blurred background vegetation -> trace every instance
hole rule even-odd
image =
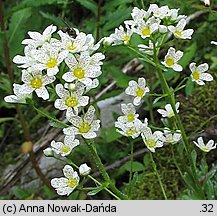
[[[3,98],[11,93],[11,89],[5,61],[5,48],[4,41],[7,40],[10,53],[10,61],[17,54],[23,55],[23,46],[21,42],[27,35],[28,31],[41,31],[52,23],[60,28],[66,27],[65,21],[69,26],[77,28],[81,31],[93,34],[96,40],[109,35],[125,20],[129,18],[133,7],[148,8],[150,3],[156,3],[160,5],[167,5],[171,8],[180,8],[180,13],[190,16],[200,11],[201,13],[190,21],[189,27],[195,30],[192,41],[182,42],[176,40],[172,42],[179,49],[185,53],[181,63],[184,68],[183,73],[167,73],[167,78],[172,86],[176,87],[184,77],[189,76],[190,72],[188,68],[189,63],[193,61],[200,63],[207,62],[210,66],[210,73],[214,76],[214,81],[202,87],[196,86],[189,81],[185,89],[179,92],[177,98],[181,103],[181,115],[188,133],[195,137],[194,131],[201,125],[200,132],[208,139],[213,138],[217,141],[217,122],[215,118],[208,120],[217,113],[217,93],[216,89],[217,81],[217,47],[210,45],[210,41],[217,40],[217,0],[213,0],[211,7],[205,7],[201,0],[161,0],[157,1],[135,0],[36,0],[6,0],[1,2],[4,19],[5,31],[1,24],[0,41],[0,172],[4,173],[5,169],[19,162],[25,155],[21,152],[20,147],[24,140],[22,129],[17,116],[15,105],[4,102]],[[127,86],[130,79],[136,79],[140,76],[146,77],[153,92],[160,92],[160,85],[153,72],[153,68],[140,61],[141,67],[134,65],[125,75],[122,71],[123,67],[136,57],[125,47],[119,46],[100,50],[107,55],[103,67],[103,74],[100,78],[100,86],[89,93],[93,98],[115,80],[116,84],[94,102],[108,98],[112,98],[120,94]],[[122,190],[128,191],[128,186],[129,164],[127,156],[131,150],[127,140],[116,133],[114,127],[103,128],[97,141],[97,147],[104,164],[113,166],[109,173]],[[149,157],[143,151],[145,146],[140,139],[134,141],[135,150],[138,154],[134,163],[133,199],[163,199],[158,183],[149,162]],[[157,151],[155,156],[162,179],[166,186],[166,190],[170,199],[191,199],[195,198],[184,186],[171,158],[171,150],[166,147]],[[17,177],[8,189],[0,192],[0,198],[23,199],[57,199],[57,195],[44,186],[34,185],[30,189]],[[41,128],[46,128],[47,133],[50,133],[49,123],[46,118],[38,114],[27,106],[21,107],[29,126],[33,141],[37,143],[42,133]],[[151,108],[152,100],[148,97],[139,111],[142,118],[146,117],[161,125],[160,118],[155,108],[165,104],[164,100],[159,101]],[[200,160],[203,156],[199,150],[196,160],[199,166],[198,172],[202,179],[207,170],[212,168],[216,169],[216,151],[210,152],[207,159],[208,167]],[[94,172],[98,171],[91,162],[85,147],[81,146],[75,150],[71,156],[74,162],[86,162],[92,165]],[[214,172],[208,180],[207,197],[211,199],[217,199],[217,176]],[[61,117],[53,107],[53,103],[38,101],[38,106],[55,115]],[[68,199],[89,199],[85,192],[75,191]],[[21,70],[13,64],[14,81],[20,83]],[[108,195],[102,192],[96,195],[95,199],[109,199]],[[18,174],[22,176],[27,175],[27,171],[21,169]],[[43,158],[41,148],[36,157]],[[4,174],[0,182],[0,189],[4,182]],[[113,112],[114,121],[118,115]],[[134,38],[132,43],[137,42],[138,38]],[[177,153],[176,159],[182,161]],[[163,49],[162,56],[166,54]]]

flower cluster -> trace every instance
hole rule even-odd
[[[117,131],[124,136],[133,138],[134,139],[141,136],[146,146],[151,152],[155,152],[155,148],[162,147],[164,143],[169,143],[174,144],[180,141],[181,138],[181,134],[179,130],[177,130],[174,132],[167,128],[164,129],[164,132],[158,131],[153,132],[148,124],[148,119],[146,118],[143,123],[139,118],[139,116],[136,112],[136,109],[134,105],[140,105],[142,99],[149,90],[149,89],[146,85],[146,80],[143,78],[138,78],[138,82],[134,81],[129,81],[129,85],[125,91],[126,94],[130,95],[135,97],[133,103],[125,104],[121,104],[121,109],[124,115],[118,117],[117,121],[115,122],[115,126]],[[157,111],[162,112],[164,118],[165,117],[170,118],[175,115],[170,104],[167,104],[164,111],[160,109]],[[176,107],[178,113],[179,102],[177,102]]]
[[[85,95],[90,89],[95,88],[99,85],[98,77],[102,74],[101,69],[102,61],[105,57],[102,53],[96,52],[100,44],[94,44],[94,37],[90,34],[86,34],[75,29],[75,35],[73,36],[60,30],[58,32],[56,26],[50,25],[44,30],[42,34],[38,32],[27,32],[30,38],[22,41],[25,46],[24,51],[24,56],[18,55],[14,57],[13,62],[17,64],[22,70],[22,80],[23,84],[14,84],[14,95],[5,96],[5,101],[16,103],[26,103],[26,99],[34,97],[33,93],[44,100],[48,100],[50,97],[49,89],[54,89],[56,99],[54,103],[55,108],[62,111],[66,110],[66,118],[72,125],[62,130],[65,136],[63,142],[53,140],[50,147],[44,150],[45,156],[58,156],[67,157],[72,151],[80,143],[79,139],[76,139],[76,135],[80,135],[86,139],[91,139],[97,137],[96,133],[100,127],[100,120],[94,120],[95,108],[91,105],[82,117],[79,116],[79,111],[88,105],[89,101],[89,97]],[[69,195],[79,183],[79,176],[70,165],[66,165],[63,170],[65,178],[55,178],[51,180],[51,184],[57,191],[58,195]],[[79,167],[80,175],[86,175],[90,173],[90,169],[85,163]],[[56,37],[52,36],[56,33]]]

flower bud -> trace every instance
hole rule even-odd
[[[91,168],[87,166],[86,162],[85,164],[80,165],[79,170],[80,175],[85,176],[89,174],[91,170]]]
[[[106,37],[103,39],[103,43],[104,47],[107,47],[111,46],[112,42],[113,44],[113,39],[110,37]]]
[[[22,153],[26,154],[31,152],[33,149],[33,145],[31,141],[26,141],[28,142],[24,142],[21,146],[20,149]]]
[[[53,157],[54,156],[54,152],[53,152],[52,148],[47,148],[43,150],[43,152],[46,157]]]

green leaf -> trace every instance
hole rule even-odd
[[[180,66],[181,64],[184,70],[190,63],[195,56],[195,54],[197,50],[197,44],[195,41],[193,44],[189,46],[184,50],[184,54],[180,61],[179,60]]]
[[[191,153],[192,160],[195,168],[196,169],[197,153],[194,149]]]
[[[54,120],[49,120],[49,125],[55,128],[61,128],[59,129],[64,128],[66,128],[69,127],[64,124],[65,123],[59,122],[59,119],[58,122]]]
[[[110,127],[112,128],[102,128],[101,131],[101,136],[106,143],[109,143],[113,142],[123,136],[119,133],[117,131],[116,133],[116,128],[114,127]]]
[[[42,11],[40,11],[40,13],[42,16],[43,17],[48,20],[50,21],[55,25],[59,26],[63,26],[63,23],[65,25],[63,21],[64,20],[59,17],[53,15],[49,13],[46,13]]]
[[[132,163],[132,171],[135,172],[143,171],[144,169],[144,165],[142,163],[135,161]],[[129,161],[122,166],[125,170],[130,172],[131,170],[131,162]]]
[[[87,195],[93,196],[97,194],[101,191],[107,186],[103,184],[101,185],[100,186],[95,188],[87,193]]]
[[[96,3],[97,2],[95,2],[92,0],[84,0],[86,1],[82,0],[76,0],[76,1],[86,8],[92,12],[96,15],[97,15],[98,7]]]
[[[191,78],[189,78],[186,84],[185,91],[186,96],[191,96],[193,92],[194,88],[194,83]]]
[[[6,117],[4,118],[0,118],[0,124],[6,122],[7,121],[11,121],[16,120],[14,118],[10,117]]]

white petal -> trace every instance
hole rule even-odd
[[[208,73],[202,73],[200,76],[201,79],[207,81],[212,81],[213,79],[212,75]]]
[[[42,77],[44,78],[42,80],[44,85],[47,85],[54,82],[56,78],[54,77],[56,76],[50,76],[46,75]]]
[[[45,100],[49,99],[49,94],[46,88],[45,87],[41,87],[41,88],[35,90],[36,93],[38,97],[40,97],[44,99]]]
[[[63,169],[63,173],[66,178],[73,178],[74,169],[69,165],[65,165]]]
[[[64,134],[68,136],[72,136],[72,139],[74,139],[75,135],[75,131],[76,131],[74,127],[67,127],[69,128],[64,128],[63,131]]]
[[[139,106],[141,103],[141,97],[135,97],[133,101],[133,103],[135,106]]]
[[[62,78],[67,82],[73,82],[76,78],[72,72],[67,72],[63,74]]]
[[[66,187],[67,185],[67,183],[68,179],[66,178],[63,177],[59,178],[55,178],[51,180],[51,186],[55,188]]]
[[[192,73],[193,72],[196,70],[196,64],[197,63],[193,62],[191,63],[190,63],[189,67]]]
[[[85,133],[81,135],[86,139],[92,139],[97,137],[95,136],[97,136],[95,132],[87,132],[89,133]]]
[[[209,68],[208,64],[206,63],[204,63],[200,65],[197,67],[198,72],[206,72]]]
[[[65,89],[64,88],[62,84],[57,84],[55,88],[57,94],[60,98],[64,98],[65,99],[68,95],[69,97],[69,91]]]
[[[94,106],[91,105],[88,109],[88,110],[84,116],[84,120],[85,122],[92,123],[92,122],[94,118],[95,109]]]
[[[32,77],[30,73],[26,70],[22,70],[22,81],[25,83],[30,83],[32,79]]]
[[[55,104],[54,102],[54,106],[56,109],[63,110],[64,110],[68,108],[66,105],[64,100],[60,99],[56,99]]]
[[[176,64],[175,63],[172,67],[173,70],[179,72],[181,72],[183,69],[181,65]]]

